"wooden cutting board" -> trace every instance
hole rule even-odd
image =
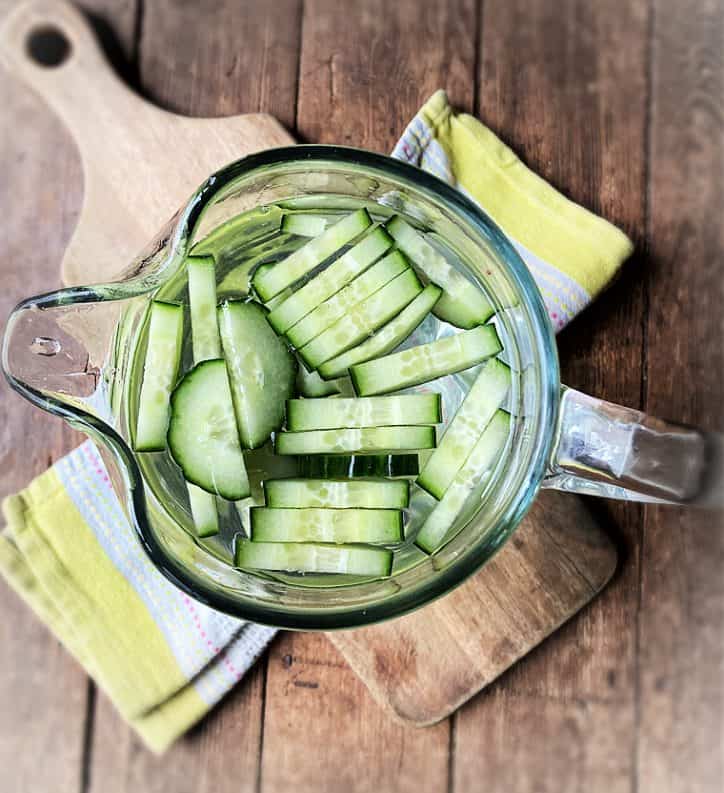
[[[0,26],[0,57],[8,70],[31,86],[65,123],[78,145],[84,172],[84,200],[78,223],[63,260],[62,275],[66,284],[106,281],[128,264],[209,174],[231,161],[257,150],[294,142],[276,120],[264,114],[242,115],[220,119],[190,119],[163,111],[134,94],[113,74],[83,17],[71,5],[51,0],[31,0],[17,5]],[[587,603],[605,585],[615,569],[617,557],[613,545],[580,498],[549,491],[541,494],[528,517],[505,548],[483,569],[454,592],[412,615],[376,627],[328,634],[382,706],[397,717],[422,726],[440,720],[503,672]],[[54,66],[39,65],[31,56],[28,42],[35,33],[60,32],[69,46],[66,59]]]

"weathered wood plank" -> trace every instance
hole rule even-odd
[[[270,5],[230,0],[211,4],[200,15],[197,3],[146,3],[140,25],[141,39],[138,45],[138,80],[144,92],[164,105],[189,115],[215,116],[258,111],[278,114],[291,124],[294,116],[281,111],[294,108],[298,59],[295,43],[298,29],[297,2]],[[166,790],[170,787],[180,791],[254,791],[259,769],[259,742],[262,718],[264,659],[241,685],[206,719],[160,761],[148,752],[102,696],[98,699],[89,773],[92,791]]]
[[[294,128],[299,48],[301,0],[275,0],[271,2],[215,0],[204,3],[202,10],[194,0],[156,0],[145,5],[141,31],[139,72],[143,92],[163,107],[187,115],[216,117],[241,113],[265,112],[274,116],[289,129]]]
[[[438,88],[445,86],[455,105],[467,110],[472,109],[474,90],[475,3],[471,0],[455,0],[445,3],[409,0],[391,3],[380,0],[364,0],[350,4],[327,0],[306,0],[304,10],[298,113],[298,132],[305,142],[336,143],[389,152],[421,104]]]
[[[421,103],[440,85],[446,84],[454,101],[463,108],[472,109],[474,78],[474,3],[467,1],[447,4],[406,2],[386,4],[377,0],[366,0],[351,5],[322,0],[308,0],[304,8],[297,124],[301,138],[311,142],[339,142],[388,152]],[[310,791],[445,790],[447,785],[448,723],[423,731],[399,725],[379,710],[362,684],[324,638],[312,635],[286,636],[272,653],[268,672],[262,767],[262,791],[276,791],[288,786]]]
[[[239,686],[211,714],[179,741],[161,758],[148,752],[104,696],[99,696],[95,717],[94,734],[90,752],[89,793],[133,793],[138,790],[147,793],[252,793],[256,790],[261,727],[261,714],[264,680],[264,663],[258,663]]]
[[[261,780],[261,793],[275,793],[292,788],[300,793],[372,793],[380,791],[403,793],[441,793],[447,789],[448,749],[448,721],[427,729],[417,729],[394,722],[376,705],[360,680],[323,635],[286,633],[271,649],[268,669]]]
[[[3,617],[0,629],[0,697],[3,703],[0,713],[0,787],[8,793],[33,793],[38,790],[81,791],[83,771],[84,733],[89,685],[82,670],[4,583],[0,584]],[[0,161],[3,165],[3,189],[0,193],[0,212],[3,218],[3,288],[0,298],[0,321],[4,322],[13,305],[22,298],[58,287],[61,256],[77,219],[82,193],[82,182],[77,152],[60,123],[27,89],[4,74],[0,79],[0,105],[4,108],[0,125]],[[3,379],[0,385],[0,497],[22,487],[80,441],[82,437],[13,394]],[[127,33],[133,29],[135,1],[88,0],[84,7],[102,16],[125,37],[124,46],[130,44]],[[5,0],[0,6],[1,19],[12,4]]]
[[[724,23],[721,4],[712,0],[657,0],[654,5],[651,127],[648,291],[650,303],[647,352],[646,409],[652,413],[721,431],[724,368],[722,310],[724,303],[724,226],[720,220],[724,197]],[[640,720],[637,776],[641,793],[720,792],[724,783],[724,562],[724,534],[721,515],[650,506],[646,511],[642,561],[640,636]]]
[[[643,237],[645,211],[646,67],[647,6],[642,0],[619,5],[614,14],[609,7],[572,0],[559,3],[489,0],[484,4],[481,34],[479,111],[483,119],[526,160],[531,167],[575,200],[619,224],[639,242]],[[493,790],[562,790],[573,785],[600,787],[605,777],[605,789],[629,791],[634,743],[636,620],[640,508],[627,506],[594,504],[607,521],[619,525],[623,555],[619,572],[604,594],[503,678],[464,709],[456,723],[455,790],[471,790],[474,779],[488,778],[489,768],[507,767],[505,782],[493,784]],[[615,401],[637,406],[641,396],[642,319],[645,309],[640,266],[630,261],[619,282],[560,336],[563,377],[571,385]],[[622,756],[612,773],[602,778],[605,756],[599,734],[584,726],[595,709],[597,718],[616,719],[617,746]],[[574,761],[560,737],[561,726],[574,724],[581,761]],[[491,747],[481,733],[499,736]],[[551,773],[539,772],[549,761]],[[571,774],[569,786],[561,785]]]

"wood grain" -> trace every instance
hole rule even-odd
[[[420,725],[432,724],[449,715],[554,631],[600,591],[613,573],[617,562],[615,550],[582,501],[559,492],[542,493],[512,539],[479,573],[447,596],[406,617],[369,628],[328,634],[381,705],[402,719]]]
[[[0,788],[8,793],[34,793],[40,789],[71,793],[82,790],[86,716],[90,688],[83,671],[4,582],[0,582],[0,670]],[[82,190],[80,163],[69,135],[43,104],[6,73],[0,70],[0,99],[4,122],[0,127],[0,153],[4,188],[0,193],[0,211],[2,215],[3,289],[0,295],[0,321],[3,325],[12,306],[22,298],[59,286],[59,265],[79,212]],[[80,436],[12,393],[2,377],[0,384],[0,497],[17,490],[79,442]],[[133,30],[134,7],[130,3],[113,3],[109,0],[90,0],[86,5],[109,20],[119,32]],[[0,21],[14,3],[1,2]],[[29,438],[43,439],[29,444]]]
[[[301,793],[372,793],[389,790],[398,793],[437,793],[447,788],[449,727],[446,722],[421,731],[394,722],[374,702],[362,683],[339,654],[321,634],[285,634],[274,646],[270,655],[267,683],[267,707],[265,715],[261,783],[261,793],[277,793],[292,786]]]
[[[183,118],[143,101],[108,69],[105,59],[83,17],[70,5],[50,0],[26,0],[14,8],[0,28],[0,53],[8,67],[41,96],[69,128],[79,147],[83,170],[83,209],[63,259],[63,278],[66,283],[90,283],[108,280],[130,264],[210,174],[229,163],[260,148],[291,143],[291,139],[274,118],[263,114],[231,116],[222,121],[211,118]],[[69,57],[56,69],[39,66],[30,58],[23,42],[30,29],[51,25],[62,32],[71,45]],[[153,49],[150,30],[144,38]],[[179,162],[178,152],[185,152]]]
[[[183,793],[256,791],[260,760],[260,744],[264,694],[265,658],[243,683],[188,736],[183,739],[162,759],[155,758],[139,742],[129,727],[121,721],[108,702],[100,696],[96,712],[90,776],[92,792],[129,793],[136,790],[160,791],[170,789]],[[286,89],[295,96],[297,55],[294,49],[287,52],[263,36],[239,37],[238,25],[230,24],[236,14],[244,18],[249,31],[260,30],[269,25],[268,10],[250,0],[246,2],[216,3],[217,11],[228,24],[210,23],[206,25],[178,25],[178,16],[191,13],[192,6],[177,6],[158,14],[146,4],[139,50],[139,78],[144,90],[155,96],[165,91],[165,101],[188,115],[237,113],[249,109],[268,113],[268,95],[261,96],[259,106],[250,106],[243,92],[231,96],[227,94],[225,70],[210,71],[206,65],[222,51],[232,59],[243,50],[245,67],[244,81],[250,85],[260,84],[265,78],[265,64],[273,59],[289,81]],[[181,70],[173,58],[156,56],[161,52],[181,54],[183,58],[193,51],[203,65]],[[287,22],[294,32],[297,22],[292,14]],[[233,135],[226,140],[233,146]]]
[[[479,114],[539,173],[572,198],[615,222],[640,243],[644,230],[648,12],[646,3],[632,0],[615,6],[568,0],[559,3],[486,0],[482,21]],[[636,625],[640,507],[599,502],[593,505],[605,522],[619,527],[622,557],[618,574],[603,595],[506,675],[498,685],[463,708],[456,724],[456,784],[482,776],[491,761],[508,764],[508,789],[560,790],[555,777],[535,772],[548,763],[562,776],[572,772],[583,786],[595,782],[599,789],[631,790],[630,770],[635,749]],[[641,399],[642,317],[646,314],[639,253],[625,268],[620,280],[560,336],[563,375],[567,384],[613,401],[638,407]],[[615,719],[619,752],[627,756],[615,779],[604,782],[598,771],[579,763],[569,770],[565,754],[552,753],[562,720],[578,721],[580,704],[598,703],[601,717]],[[579,731],[580,752],[600,768],[606,760],[596,732]],[[479,732],[483,722],[493,731],[516,730],[491,753],[480,747]],[[512,719],[524,694],[529,718],[523,723]],[[527,762],[517,763],[515,741],[528,747]]]
[[[264,664],[259,663],[249,672],[243,683],[230,693],[223,703],[162,757],[155,756],[147,750],[105,697],[100,695],[95,713],[88,777],[88,793],[166,793],[170,791],[177,793],[251,793],[256,792],[260,758],[261,716],[264,680]]]
[[[474,95],[475,3],[471,0],[454,0],[442,3],[406,0],[390,3],[383,0],[366,0],[353,6],[333,0],[306,0],[304,7],[298,110],[298,133],[303,141],[346,144],[388,153],[423,102],[441,85],[446,85],[452,102],[464,109],[472,109]]]
[[[722,432],[722,409],[724,358],[722,310],[724,303],[724,224],[720,221],[724,198],[724,19],[720,2],[656,0],[653,29],[649,223],[650,259],[647,282],[650,310],[647,326],[646,409]],[[640,721],[637,766],[640,793],[696,791],[702,793],[721,791],[724,784],[724,524],[721,515],[654,506],[646,508],[642,552],[639,682]]]

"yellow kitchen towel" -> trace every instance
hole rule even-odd
[[[454,112],[444,91],[439,89],[426,103],[408,126],[392,155],[427,170],[458,188],[481,207],[500,227],[510,240],[533,275],[543,296],[554,328],[560,330],[593,299],[612,279],[625,259],[632,253],[633,245],[625,234],[608,222],[569,200],[524,165],[514,152],[478,120],[467,114]]]
[[[95,447],[89,440],[3,504],[7,525],[0,537],[0,572],[92,676],[153,750],[162,752],[240,680],[275,632],[215,612],[174,587],[150,562],[137,539],[110,484],[108,474]],[[555,328],[560,329],[605,286],[631,251],[631,242],[614,227],[571,202],[525,167],[513,152],[475,118],[453,112],[443,91],[436,92],[408,127],[392,154],[436,174],[470,195],[508,234],[540,286]]]
[[[106,693],[151,749],[160,753],[208,711],[246,673],[273,635],[275,630],[225,616],[197,602],[171,584],[150,562],[138,541],[113,490],[104,464],[93,443],[87,441],[2,504],[7,525],[0,537],[0,571]]]

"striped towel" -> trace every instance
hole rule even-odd
[[[202,716],[247,672],[275,631],[220,614],[189,598],[165,579],[147,559],[111,487],[107,471],[95,447],[89,440],[3,504],[7,525],[0,537],[0,572],[92,676],[151,749],[160,753]],[[394,156],[417,165],[456,185],[481,205],[509,236],[540,285],[554,326],[560,329],[608,283],[632,248],[627,238],[612,226],[564,198],[524,166],[491,132],[471,116],[454,115],[442,90],[427,102],[395,147]]]

